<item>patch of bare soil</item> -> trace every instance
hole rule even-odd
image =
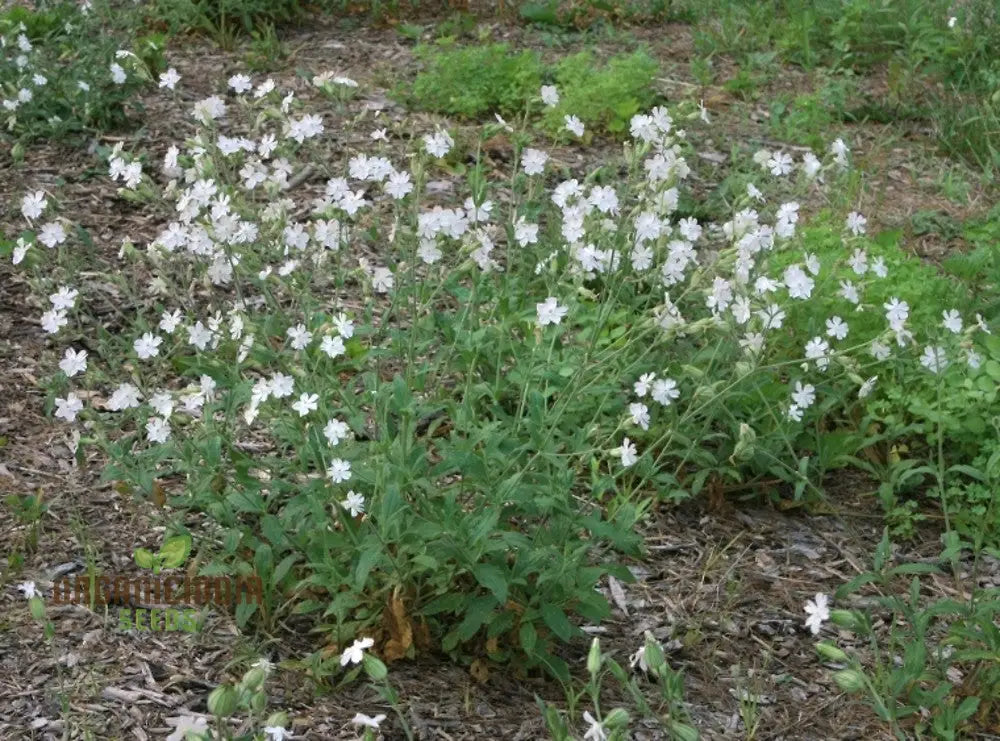
[[[159,544],[163,512],[99,480],[102,460],[75,462],[71,434],[45,417],[40,382],[57,360],[36,322],[42,310],[12,265],[2,263],[0,273],[0,494],[41,494],[47,506],[33,546],[30,526],[17,520],[9,507],[0,507],[0,591],[0,739],[164,739],[178,715],[205,713],[207,692],[260,655],[276,662],[292,658],[309,639],[290,632],[269,636],[241,637],[229,616],[216,614],[199,634],[121,632],[114,616],[76,605],[49,608],[56,635],[48,646],[14,585],[31,578],[47,596],[56,576],[106,572],[133,573],[132,550]],[[707,512],[701,502],[656,511],[644,526],[649,557],[633,565],[637,581],[611,596],[615,612],[600,633],[604,647],[624,664],[649,630],[667,646],[670,664],[685,673],[689,714],[704,738],[813,739],[879,739],[887,736],[870,711],[838,691],[812,649],[816,638],[803,629],[803,603],[817,592],[830,593],[867,566],[883,525],[864,481],[846,477],[832,483],[829,499],[843,509],[838,515],[789,514],[751,501]],[[443,657],[392,663],[389,677],[401,697],[401,714],[418,739],[539,739],[547,737],[534,697],[563,706],[565,697],[557,683],[497,665],[483,683]],[[406,115],[389,97],[387,87],[413,65],[411,44],[392,31],[315,29],[287,39],[292,56],[274,76],[287,84],[297,69],[332,70],[359,79],[364,92],[341,118],[327,118],[327,138],[334,150],[367,147],[367,119],[373,129],[396,121],[399,139],[434,129],[435,117]],[[124,237],[144,245],[161,227],[116,197],[98,159],[85,148],[41,143],[29,148],[24,164],[0,163],[0,201],[5,234],[19,228],[19,198],[29,188],[58,192],[62,215],[85,228],[106,257],[116,253]],[[179,105],[160,93],[147,95],[141,129],[99,142],[149,152],[151,164],[190,127],[187,112],[194,101],[217,92],[222,79],[245,68],[242,55],[196,45],[169,55],[183,78]],[[271,708],[289,710],[297,739],[356,738],[349,722],[355,712],[386,713],[384,738],[404,738],[401,722],[373,690],[359,684],[333,694],[315,695],[299,673],[283,672],[268,684]],[[736,102],[717,91],[700,89],[684,72],[692,51],[690,29],[673,26],[635,31],[633,39],[598,43],[614,50],[644,40],[672,71],[663,82],[665,94],[708,99],[719,126],[714,149],[724,153],[731,134],[767,139]],[[896,136],[897,145],[869,156],[881,175],[872,200],[874,219],[896,224],[915,209],[939,206],[920,183],[927,142]],[[614,144],[588,154],[564,147],[552,153],[558,162],[572,168],[598,163]],[[580,641],[565,652],[575,672],[582,675],[587,646]],[[878,144],[887,134],[876,127],[858,127],[858,140]],[[635,739],[666,738],[657,726],[639,724]],[[321,167],[299,187],[319,191],[324,180]],[[525,30],[497,28],[496,33],[529,43]],[[315,95],[304,79],[295,88],[302,97]],[[12,561],[15,552],[25,558],[18,569]],[[612,687],[608,703],[620,699]]]

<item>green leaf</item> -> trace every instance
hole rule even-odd
[[[377,549],[369,546],[364,548],[364,545],[355,570],[355,586],[360,591],[364,589],[369,574],[374,565],[378,562],[380,555]]]
[[[574,632],[573,628],[564,611],[557,606],[552,604],[546,603],[541,606],[540,612],[544,622],[562,641],[567,642],[572,638]]]
[[[537,632],[533,624],[529,622],[523,622],[519,631],[519,637],[521,646],[525,653],[530,656],[534,653],[538,637]]]
[[[166,539],[158,554],[162,562],[163,568],[175,568],[181,566],[190,554],[192,541],[190,535],[179,535]]]
[[[135,563],[141,568],[146,569],[152,569],[154,564],[154,554],[148,550],[143,548],[139,548],[135,550],[133,555]]]
[[[364,668],[366,672],[373,681],[380,681],[386,678],[387,674],[387,667],[383,662],[373,655],[365,653],[362,660]]]
[[[476,564],[473,570],[473,574],[480,585],[491,591],[501,605],[506,603],[508,594],[508,577],[500,568],[495,565],[487,563]]]

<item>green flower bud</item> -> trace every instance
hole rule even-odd
[[[626,727],[629,721],[629,714],[622,708],[615,708],[605,716],[603,724],[606,728],[611,729],[623,727]]]
[[[209,712],[216,716],[224,718],[232,715],[237,710],[237,694],[236,689],[228,685],[221,685],[212,691],[209,695],[207,703]]]
[[[595,637],[592,641],[587,660],[587,670],[591,675],[595,675],[600,670],[601,664],[601,655],[599,638]]]
[[[853,693],[862,691],[865,687],[863,675],[859,671],[852,669],[845,669],[835,673],[833,677],[838,686],[844,691]]]
[[[815,647],[819,655],[826,660],[836,662],[845,662],[849,660],[848,655],[838,647],[830,643],[824,642],[819,642]]]
[[[256,689],[263,685],[267,675],[265,671],[259,667],[253,667],[244,674],[241,684],[250,689]]]

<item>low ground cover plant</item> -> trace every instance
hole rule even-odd
[[[113,130],[127,123],[130,107],[134,112],[136,91],[149,82],[162,66],[164,38],[154,35],[124,40],[109,19],[110,10],[105,3],[57,2],[43,5],[36,11],[14,6],[0,15],[0,115],[6,134],[19,142],[43,138],[59,138],[85,132]]]
[[[506,43],[455,48],[427,46],[418,47],[417,55],[426,65],[409,87],[399,86],[396,94],[416,108],[471,118],[483,118],[493,113],[509,116],[521,113],[537,93],[542,81],[555,83],[544,87],[551,92],[543,98],[544,108],[538,125],[553,137],[572,137],[575,132],[565,128],[566,116],[573,116],[575,131],[588,132],[587,139],[595,132],[620,136],[627,132],[631,118],[655,102],[656,96],[652,83],[659,66],[645,51],[615,56],[602,63],[590,52],[581,52],[563,59],[551,69],[547,69],[534,51],[513,52]]]

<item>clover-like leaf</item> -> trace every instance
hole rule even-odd
[[[188,535],[179,535],[166,539],[158,554],[161,560],[164,568],[175,568],[180,566],[187,558],[191,550],[191,537]]]

